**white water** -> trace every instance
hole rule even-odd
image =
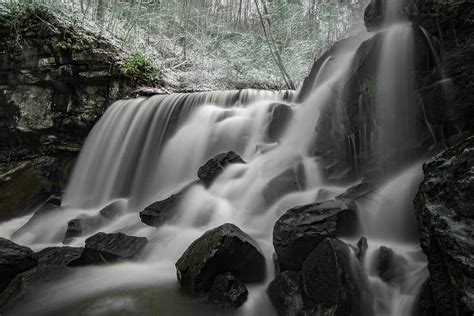
[[[274,315],[265,293],[266,285],[274,276],[272,257],[273,247],[271,242],[273,225],[281,214],[291,207],[334,197],[346,188],[329,187],[321,176],[315,159],[307,154],[313,143],[315,126],[319,117],[319,108],[334,103],[334,96],[341,93],[339,84],[351,64],[353,52],[326,59],[317,77],[312,94],[300,104],[292,104],[291,99],[282,100],[284,94],[253,91],[164,96],[116,102],[106,113],[89,136],[63,198],[63,209],[28,224],[27,228],[12,234],[29,219],[23,218],[0,224],[0,235],[38,250],[48,246],[61,245],[68,221],[82,214],[96,215],[103,206],[119,199],[125,213],[101,227],[99,231],[110,232],[120,231],[131,235],[148,237],[149,243],[138,262],[98,267],[76,268],[73,276],[46,289],[24,307],[25,314],[34,309],[36,315],[49,314],[62,310],[79,315],[107,315],[130,310],[143,315],[196,315],[217,313],[205,305],[181,295],[177,290],[174,264],[191,242],[210,229],[227,222],[234,223],[256,240],[267,260],[268,280],[263,284],[250,286],[249,300],[236,313],[242,315]],[[413,226],[411,200],[420,179],[420,168],[416,166],[387,181],[374,197],[360,202],[363,235],[368,238],[369,247],[364,264],[375,298],[374,310],[376,315],[389,316],[408,315],[426,274],[425,261],[420,252]],[[415,133],[409,124],[400,121],[412,110],[403,106],[409,103],[413,89],[410,65],[413,52],[412,32],[409,24],[394,24],[387,29],[379,69],[377,103],[379,111],[379,130],[378,149],[383,152],[397,147],[401,140],[416,142]],[[176,218],[157,229],[142,224],[137,213],[149,204],[164,198],[196,179],[196,170],[213,155],[229,150],[237,151],[248,163],[229,166],[209,189],[195,184],[182,201]],[[406,262],[396,282],[385,283],[374,270],[380,245],[392,248]],[[277,143],[270,143],[265,133],[271,119],[270,110],[275,102],[284,103],[292,107],[292,120]],[[266,191],[273,178],[292,169],[301,185],[296,189],[277,190],[276,197],[269,198]],[[74,240],[72,246],[81,246],[88,235]],[[356,151],[355,138],[348,136],[349,145]],[[140,300],[151,291],[157,299]]]

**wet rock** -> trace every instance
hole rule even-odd
[[[271,106],[272,116],[267,131],[267,135],[270,142],[275,142],[279,141],[280,137],[281,137],[283,132],[291,119],[293,115],[292,110],[290,106],[285,104],[278,103]]]
[[[421,316],[428,316],[439,315],[436,308],[436,304],[434,300],[432,284],[429,278],[424,284],[417,300],[416,315]]]
[[[115,233],[107,234],[102,232],[94,235],[86,239],[84,248],[80,257],[76,260],[70,262],[69,266],[76,266],[94,264],[99,264],[110,263],[127,260],[131,260],[137,258],[148,242],[146,238],[142,237],[129,236],[122,233]]]
[[[357,274],[363,272],[357,271],[351,258],[349,246],[337,239],[327,238],[305,259],[301,273],[301,284],[305,297],[325,315],[329,312],[332,315],[338,316],[357,315],[369,315],[363,310],[366,305],[363,296],[368,292],[361,289],[361,283],[358,279]]]
[[[34,253],[30,248],[19,245],[9,240],[0,237],[0,292],[2,292],[13,279],[19,274],[35,267],[39,263]]]
[[[387,1],[381,0],[371,0],[365,11],[364,16],[364,20],[366,28],[369,32],[373,32],[378,30],[384,27],[389,23],[394,23],[402,19],[407,19],[409,15],[414,9],[412,8],[411,1],[407,0],[404,0],[404,4],[400,5],[398,12],[394,13],[396,17],[385,21],[385,14],[387,10]]]
[[[178,281],[182,287],[192,293],[198,294],[208,292],[216,276],[230,271],[234,276],[243,282],[250,283],[263,281],[265,277],[265,260],[254,240],[236,226],[232,224],[225,224],[208,231],[192,243],[179,259],[176,263]]]
[[[38,267],[47,266],[68,266],[72,262],[80,257],[84,248],[74,247],[48,247],[36,253],[38,260]]]
[[[36,294],[46,288],[50,285],[59,281],[67,276],[72,272],[70,268],[58,266],[44,266],[42,267],[37,267],[17,275],[5,290],[0,295],[0,313],[7,315],[27,315],[31,313],[31,310],[27,311],[23,310],[23,303]]]
[[[127,211],[127,202],[124,200],[118,200],[109,204],[103,208],[99,211],[100,216],[101,216],[107,219],[113,219],[119,217]]]
[[[40,201],[43,196],[43,188],[38,173],[31,162],[27,161],[18,165],[10,170],[0,175],[0,222],[6,220],[23,215],[36,203]]]
[[[356,255],[359,260],[363,260],[367,251],[368,247],[368,243],[366,238],[365,237],[361,237],[357,244],[357,246]]]
[[[140,212],[140,218],[142,222],[150,226],[158,227],[172,219],[177,213],[180,201],[187,191],[187,190],[192,184],[177,193],[172,195],[164,200],[156,202],[150,205]]]
[[[290,270],[300,271],[303,262],[310,253],[327,237],[334,237],[342,235],[348,235],[357,230],[358,225],[358,221],[355,204],[334,200],[297,207],[289,210],[276,222],[273,232],[273,242],[278,258],[281,271]]]
[[[299,164],[296,166],[288,169],[276,176],[268,183],[263,192],[263,196],[267,204],[271,205],[284,195],[289,193],[298,191],[303,190],[305,184],[304,181],[304,168],[302,164]]]
[[[434,298],[438,312],[442,315],[460,315],[474,311],[474,259],[472,255],[474,251],[474,243],[472,242],[474,234],[474,200],[472,192],[474,192],[474,137],[470,137],[456,145],[447,149],[426,163],[423,167],[425,177],[416,196],[415,201],[419,234],[422,248],[428,258],[428,268],[430,272]]]
[[[76,218],[69,221],[67,225],[67,229],[64,238],[64,243],[68,243],[74,238],[90,234],[98,230],[106,221],[104,217],[100,215],[81,215]]]
[[[62,201],[61,196],[55,195],[51,195],[46,201],[45,203],[50,205],[52,206],[61,207],[61,205]]]
[[[285,272],[278,274],[275,278],[269,285],[267,289],[267,293],[273,306],[274,306],[280,316],[284,316],[301,315],[304,309],[304,301],[300,286],[300,273],[293,271],[285,271]]]
[[[221,173],[228,165],[236,163],[245,163],[245,161],[237,154],[233,151],[229,151],[231,152],[223,153],[219,154],[212,158],[199,168],[198,172],[198,176],[201,181],[206,185],[204,186],[210,186],[212,183]]]
[[[230,273],[219,275],[215,278],[211,287],[209,291],[208,297],[208,301],[212,303],[227,309],[236,308],[242,305],[247,299],[248,295],[248,291],[246,287],[242,282],[237,279]]]

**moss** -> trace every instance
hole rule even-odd
[[[365,95],[371,96],[375,96],[375,95],[377,91],[377,86],[374,80],[372,79],[364,79],[364,80],[360,86],[359,88],[361,93],[362,93]]]
[[[206,264],[206,261],[202,259],[212,256],[214,249],[221,243],[223,236],[221,230],[211,230],[192,243],[181,258],[177,261],[176,265],[178,272],[178,279],[182,282],[191,281],[190,288],[194,290],[194,281],[196,280]],[[181,272],[186,274],[185,281],[182,278]]]
[[[134,52],[122,61],[120,65],[120,71],[123,75],[131,80],[135,84],[154,84],[160,81],[161,72],[159,68],[151,59],[140,52]]]

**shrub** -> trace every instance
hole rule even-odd
[[[140,52],[134,52],[122,61],[120,69],[121,73],[128,78],[135,84],[154,84],[159,82],[161,73],[159,67],[149,58]]]

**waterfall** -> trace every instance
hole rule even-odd
[[[61,244],[69,220],[81,215],[97,215],[102,208],[112,202],[119,202],[124,213],[101,225],[100,232],[119,232],[145,237],[150,241],[138,262],[76,268],[74,275],[47,288],[22,307],[25,313],[34,310],[37,315],[66,314],[71,310],[82,309],[86,315],[100,315],[125,310],[147,315],[210,315],[215,314],[211,307],[181,294],[177,289],[174,264],[188,246],[206,231],[224,223],[234,223],[257,241],[267,261],[268,278],[264,283],[250,286],[248,301],[234,315],[275,315],[264,290],[274,276],[272,233],[274,223],[289,208],[335,197],[346,190],[348,186],[330,186],[313,155],[314,146],[321,109],[331,106],[342,107],[344,80],[351,68],[357,47],[351,48],[325,59],[311,85],[311,92],[301,100],[291,92],[275,92],[251,90],[170,95],[118,101],[109,108],[88,136],[63,197],[61,209],[30,220],[23,226],[28,217],[0,225],[0,234],[36,250]],[[427,276],[426,263],[417,241],[411,200],[421,179],[421,169],[418,163],[390,179],[368,197],[358,202],[363,235],[367,237],[369,247],[363,263],[375,300],[373,311],[378,316],[401,316],[410,314],[421,286]],[[388,155],[414,145],[419,141],[413,112],[417,111],[414,100],[414,39],[412,25],[399,19],[400,2],[389,0],[387,7],[387,24],[377,72],[375,104],[377,123],[375,132],[365,124],[347,134],[345,141],[356,175],[361,167],[358,162],[374,148],[379,154]],[[150,204],[167,197],[189,185],[174,219],[156,229],[141,223],[138,213]],[[195,183],[197,169],[213,155],[230,150],[236,151],[248,163],[229,166],[208,188]],[[379,269],[381,246],[391,249],[396,270],[393,278],[381,277]],[[274,137],[270,137],[269,130],[274,118],[272,112],[278,105],[288,108],[292,114]],[[277,194],[267,193],[274,180],[288,172],[295,177],[296,187],[278,189]],[[71,246],[83,246],[87,235],[72,240]],[[363,100],[359,100],[359,117],[362,113]],[[360,236],[355,236],[347,243],[355,243]]]

